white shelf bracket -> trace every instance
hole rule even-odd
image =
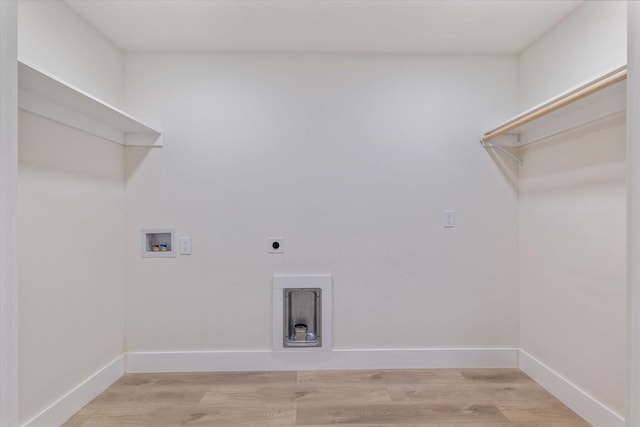
[[[516,161],[521,167],[523,164],[523,160],[519,157],[511,153],[507,149],[500,145],[496,144],[492,141],[485,141],[482,137],[480,140],[482,147],[489,149],[489,148],[498,150],[514,161]],[[518,139],[519,141],[519,135],[517,135]]]

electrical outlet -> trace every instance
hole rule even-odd
[[[455,227],[455,211],[453,210],[444,210],[443,213],[443,227],[447,228],[451,228]]]
[[[179,246],[180,254],[185,255],[191,255],[192,251],[192,241],[191,237],[183,237],[179,239]]]
[[[282,238],[268,238],[268,252],[271,253],[284,253],[284,247],[283,243],[284,239]]]

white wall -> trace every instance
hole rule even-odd
[[[19,236],[18,267],[20,272],[19,321],[19,416],[21,424],[30,419],[122,353],[124,332],[124,261],[122,250],[124,223],[124,147],[21,111],[19,133]],[[123,103],[123,54],[60,0],[50,1],[20,1],[18,7],[18,58],[55,75],[84,90],[117,105]]]
[[[519,227],[520,331],[521,348],[567,380],[619,415],[624,414],[626,236],[625,119],[620,117],[607,119],[520,149],[524,164],[520,171]],[[528,107],[626,62],[626,6],[619,2],[584,2],[575,12],[521,54],[519,60],[519,81],[523,104]]]
[[[520,190],[519,223],[521,342],[522,349],[544,363],[595,398],[620,414],[624,412],[625,347],[625,256],[626,233],[625,118],[618,118],[568,134],[529,146],[521,151],[524,161],[520,174]]]
[[[574,11],[519,55],[519,88],[521,99],[521,109],[528,109],[550,98],[626,64],[626,1],[585,1]]]
[[[67,82],[117,107],[121,107],[123,100],[123,53],[61,0],[19,0],[18,5],[18,59],[30,65],[54,75]]]
[[[0,357],[0,426],[13,426],[17,421],[17,295],[18,291],[17,274],[17,164],[18,160],[17,113],[18,96],[17,91],[17,3],[13,1],[1,1],[0,6],[0,177]]]
[[[334,277],[334,348],[514,347],[518,344],[516,191],[510,164],[503,170],[477,142],[481,131],[516,108],[516,60],[512,57],[427,57],[423,56],[132,54],[126,58],[127,108],[144,119],[163,124],[165,147],[160,150],[127,149],[126,215],[127,271],[127,351],[266,349],[271,347],[271,278],[273,274],[331,273]],[[152,226],[177,226],[178,235],[193,237],[193,254],[172,259],[140,259],[139,228]],[[267,237],[285,237],[284,255],[267,254]],[[442,209],[456,209],[457,228],[442,228]]]
[[[18,266],[20,273],[19,316],[19,396],[21,423],[26,421],[121,354],[123,349],[124,307],[124,262],[122,250],[124,214],[123,200],[124,152],[123,147],[21,110],[19,125],[19,237]]]
[[[629,6],[628,19],[628,58],[629,70],[627,100],[627,111],[628,117],[633,118],[627,122],[627,176],[628,188],[627,225],[628,229],[627,237],[627,365],[626,426],[632,426],[640,424],[640,366],[636,363],[640,356],[640,206],[640,122],[636,119],[640,112],[640,4],[632,2]]]

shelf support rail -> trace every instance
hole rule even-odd
[[[521,166],[523,165],[523,160],[519,157],[515,155],[502,146],[494,143],[493,141],[481,139],[480,141],[481,145],[485,148],[490,148],[499,150],[501,152],[511,159],[515,161]]]
[[[497,137],[546,115],[580,99],[584,98],[596,92],[626,79],[627,77],[627,67],[625,65],[601,77],[534,108],[518,116],[498,127],[484,134],[481,140],[484,144]]]

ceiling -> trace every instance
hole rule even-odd
[[[582,1],[496,0],[258,0],[65,0],[66,3],[124,51],[170,51],[368,53],[440,54],[514,54],[525,48],[577,7]]]

